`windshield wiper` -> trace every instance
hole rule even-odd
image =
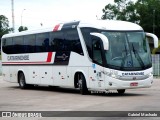
[[[121,68],[119,69],[123,69],[123,67],[125,63],[125,61],[128,55],[128,52],[126,48],[126,44],[124,44],[124,46],[125,50],[124,50],[126,54],[123,58],[121,64]]]
[[[132,42],[132,46],[134,54],[142,68],[146,67],[145,66],[138,52],[137,53],[137,49],[136,51]]]

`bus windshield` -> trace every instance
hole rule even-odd
[[[109,41],[109,50],[107,51],[105,51],[106,62],[108,67],[115,69],[126,70],[143,70],[148,68],[152,66],[151,62],[151,58],[149,46],[145,36],[145,34],[143,31],[123,32],[115,32],[101,31],[101,33],[105,35],[108,39]]]

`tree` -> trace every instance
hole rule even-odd
[[[115,19],[120,20],[133,22],[138,23],[139,16],[138,16],[137,12],[134,7],[135,7],[135,4],[130,0],[114,0],[115,4],[111,5],[113,4],[110,4],[106,5],[104,9],[102,10],[104,14],[102,17],[102,19]]]
[[[0,38],[5,34],[6,34],[12,31],[14,29],[10,28],[9,27],[9,23],[8,18],[3,15],[0,15]]]
[[[135,6],[139,15],[141,16],[140,18],[140,22],[139,24],[143,27],[145,31],[149,32],[153,32],[154,33],[158,36],[160,37],[159,32],[160,34],[160,20],[159,22],[160,18],[160,1],[158,0],[138,0],[135,4]]]
[[[104,9],[102,10],[104,14],[103,13],[102,19],[114,19],[128,21],[136,23],[143,27],[143,29],[147,32],[152,32],[156,34],[156,35],[160,37],[159,32],[160,34],[160,0],[138,0],[134,3],[133,1],[129,0],[114,0],[115,3],[114,4],[110,4],[106,5]]]
[[[28,30],[28,28],[24,26],[20,26],[18,30],[19,32]]]

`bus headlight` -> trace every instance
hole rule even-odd
[[[149,77],[153,76],[153,73],[152,72],[147,75]]]
[[[118,75],[112,74],[111,77],[114,78],[119,79],[121,77]]]
[[[118,71],[112,70],[111,70],[109,75],[110,77],[118,79],[120,76],[118,75]]]

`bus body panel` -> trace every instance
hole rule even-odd
[[[3,66],[2,69],[3,80],[10,82],[14,82],[15,81],[11,81],[10,78],[10,66]],[[16,82],[17,82],[17,81],[16,80]]]
[[[93,63],[92,66],[89,67],[89,74],[90,78],[89,76],[90,81],[89,79],[90,83],[89,81],[90,87],[91,89],[95,89],[93,88],[98,89],[104,89],[105,87],[105,75],[101,73],[103,72],[101,71],[104,71],[104,67],[101,66]]]
[[[38,76],[39,75],[40,84],[45,85],[53,85],[53,82],[52,75],[53,77],[52,72],[53,74],[52,70],[52,66],[41,66],[37,67],[37,70],[39,70]]]
[[[53,85],[58,86],[68,86],[67,83],[68,85],[67,72],[67,67],[65,66],[54,66],[53,69],[53,74],[52,72],[53,76]]]

